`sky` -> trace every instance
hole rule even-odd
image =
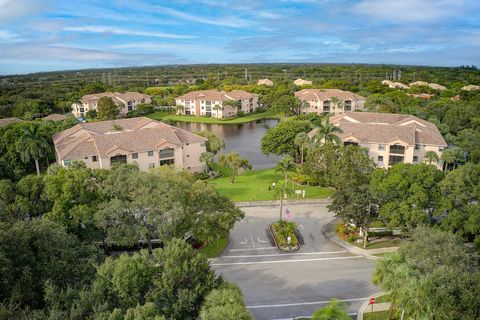
[[[297,63],[372,63],[448,66],[480,65],[480,0],[271,0],[266,1],[254,0],[233,1],[203,0],[153,1],[143,0],[0,0],[0,74],[18,74],[42,71],[178,64],[219,63],[272,63],[276,62]]]

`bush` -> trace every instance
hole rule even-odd
[[[203,172],[198,172],[194,174],[194,177],[197,179],[201,180],[205,180],[209,179],[209,175],[207,173]]]
[[[289,222],[284,220],[280,220],[280,221],[272,225],[274,233],[275,238],[277,242],[280,247],[295,247],[299,245],[298,240],[295,234],[296,224],[293,222]],[[287,236],[292,239],[289,245],[287,241]]]
[[[355,235],[351,235],[347,237],[347,241],[350,242],[355,242],[358,238],[359,237]]]
[[[391,230],[387,230],[383,231],[370,231],[368,235],[370,236],[368,237],[382,237],[391,236],[393,235],[393,231]]]
[[[237,113],[237,117],[243,117],[245,115],[244,111],[238,111]]]

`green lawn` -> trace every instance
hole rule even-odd
[[[267,170],[253,171],[251,170],[243,175],[236,177],[236,183],[232,184],[227,176],[215,179],[209,182],[220,193],[230,198],[231,200],[240,202],[245,201],[253,201],[276,200],[274,196],[275,195],[273,190],[269,190],[269,186],[271,186],[272,182],[276,182],[282,179],[281,175],[275,173],[273,168]],[[330,188],[326,188],[314,186],[295,186],[295,189],[305,190],[306,199],[307,198],[323,199],[331,195],[332,191]],[[289,199],[294,199],[296,198],[293,194]],[[292,188],[292,183],[289,183],[289,187]]]
[[[370,249],[374,249],[392,247],[397,247],[399,246],[401,241],[398,239],[396,240],[388,240],[379,242],[371,243],[367,243],[367,250]],[[363,249],[363,243],[356,243],[355,241],[354,245]]]
[[[283,115],[273,111],[268,111],[261,113],[256,113],[247,115],[242,117],[222,119],[219,119],[211,117],[201,117],[193,116],[177,115],[169,114],[165,111],[157,111],[146,116],[152,119],[165,121],[184,122],[202,123],[213,124],[238,124],[250,122],[257,120],[264,119],[281,119]]]
[[[203,255],[204,257],[209,258],[214,258],[220,255],[226,247],[228,245],[229,239],[228,235],[224,235],[226,236],[223,236],[218,240],[211,243],[200,249],[199,248],[199,253]]]
[[[388,318],[388,310],[384,311],[380,311],[371,313],[372,312],[364,313],[363,318],[365,320],[387,320]],[[394,309],[393,316],[393,320],[397,320],[400,319],[401,312],[402,311],[398,309]],[[407,317],[403,317],[406,319],[407,319]]]

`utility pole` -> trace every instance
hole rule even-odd
[[[147,71],[146,76],[146,83],[148,87],[149,84],[149,75]]]
[[[245,68],[245,80],[248,80],[248,70],[249,69]]]

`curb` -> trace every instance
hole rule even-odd
[[[244,207],[265,206],[275,206],[280,204],[280,200],[265,200],[267,201],[263,201],[241,202],[235,202],[235,206],[238,207]],[[317,199],[295,200],[287,200],[283,201],[284,206],[285,205],[300,204],[325,204],[330,203],[330,198],[327,198],[323,199]]]
[[[351,253],[357,255],[361,255],[367,258],[377,260],[381,258],[373,255],[372,256],[368,250],[362,249],[347,243],[339,238],[338,237],[335,232],[335,225],[342,220],[339,218],[335,218],[327,224],[322,228],[322,233],[327,240],[345,249]]]
[[[270,233],[271,233],[273,239],[278,250],[282,252],[287,253],[295,252],[299,251],[301,247],[299,242],[297,246],[298,247],[291,250],[286,250],[281,248],[278,244],[277,239],[273,230],[273,224],[274,223],[270,224],[268,228]],[[297,241],[298,242],[298,238]]]
[[[369,299],[366,299],[362,304],[359,309],[357,313],[357,320],[363,320],[363,317],[364,311],[369,304]],[[372,295],[371,297],[373,297],[377,298],[386,294],[388,293],[386,292],[380,292]]]

